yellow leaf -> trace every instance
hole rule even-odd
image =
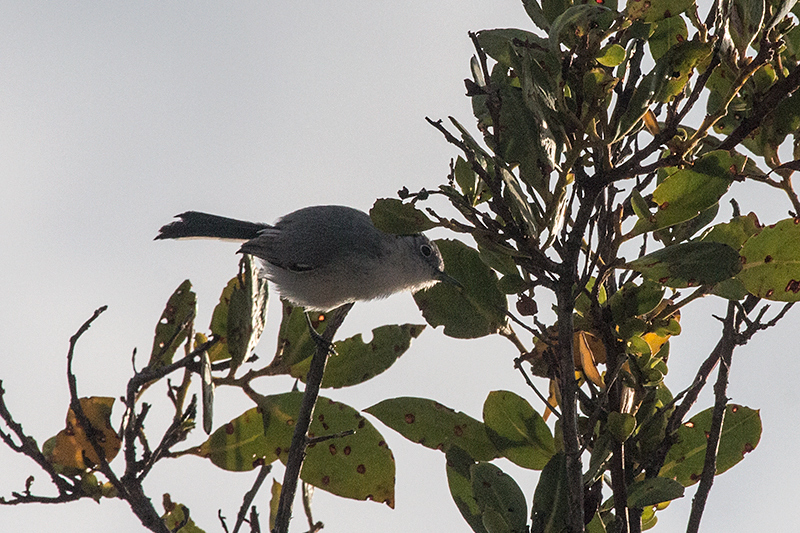
[[[54,437],[55,443],[52,449],[48,449],[47,458],[51,463],[68,468],[85,469],[92,469],[101,461],[72,409],[69,409],[66,421],[66,428],[62,430]],[[91,397],[80,399],[81,407],[95,433],[95,439],[102,449],[106,460],[110,462],[120,450],[121,440],[111,426],[110,421],[111,412],[114,401],[114,397]]]
[[[589,332],[579,331],[574,334],[574,353],[576,361],[576,366],[582,370],[587,379],[596,385],[604,389],[605,385],[604,381],[597,368],[597,363],[605,363],[606,359],[606,355],[605,348],[601,340]]]

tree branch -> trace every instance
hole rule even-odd
[[[272,468],[272,464],[264,464],[261,467],[252,487],[245,495],[239,511],[233,533],[238,533],[241,526],[244,523],[247,512],[267,476],[270,472]]]
[[[291,516],[291,512],[299,476],[305,456],[305,452],[308,441],[307,433],[311,422],[311,418],[318,395],[325,368],[330,347],[322,342],[318,342],[306,379],[306,385],[288,456],[278,510],[276,516],[274,533],[287,533]],[[322,334],[322,340],[330,343],[353,305],[351,302],[342,306],[333,311],[330,322]]]
[[[700,523],[707,499],[716,475],[716,459],[728,400],[726,393],[733,351],[736,345],[736,335],[734,321],[736,310],[735,302],[729,301],[727,314],[725,318],[721,342],[720,357],[721,362],[718,372],[718,379],[714,386],[715,398],[715,403],[712,414],[711,425],[707,439],[707,444],[704,465],[697,491],[693,499],[687,530],[687,533],[695,533],[699,531]]]

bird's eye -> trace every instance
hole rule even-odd
[[[433,252],[431,246],[430,246],[426,244],[422,244],[420,247],[420,253],[426,258],[431,256]]]

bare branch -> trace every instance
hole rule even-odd
[[[244,496],[243,501],[237,516],[237,520],[234,528],[233,533],[238,533],[241,526],[244,523],[247,512],[266,478],[272,468],[272,464],[264,464],[261,467],[252,487]]]
[[[307,434],[330,349],[330,345],[325,346],[324,341],[331,342],[353,304],[349,303],[342,306],[333,311],[330,322],[322,335],[322,342],[318,342],[306,379],[306,386],[291,443],[289,451],[278,510],[276,515],[274,533],[286,533],[291,519],[291,510],[301,469],[305,456],[305,452],[308,442]]]

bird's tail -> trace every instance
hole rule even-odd
[[[209,238],[226,239],[241,241],[253,239],[258,236],[261,231],[273,227],[267,224],[249,222],[193,211],[189,211],[176,216],[177,220],[160,228],[159,232],[155,239]]]

